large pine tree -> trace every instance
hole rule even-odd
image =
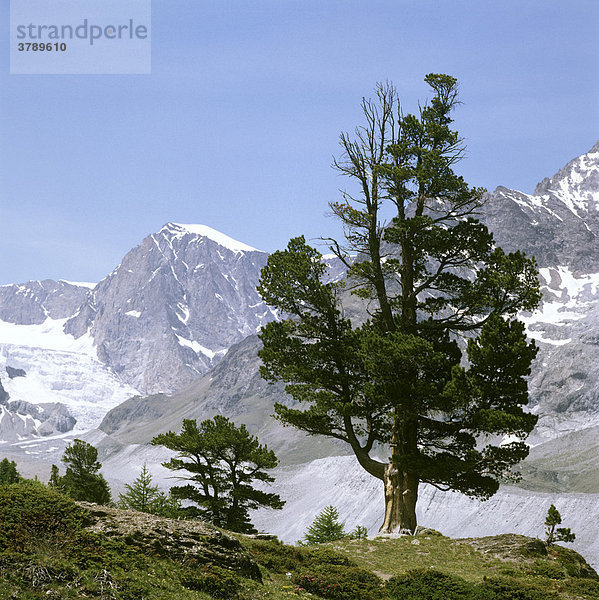
[[[261,332],[262,375],[270,381],[285,380],[287,391],[307,408],[274,407],[279,420],[308,432],[344,440],[350,445],[362,467],[385,484],[385,515],[382,532],[415,531],[418,488],[421,482],[486,499],[498,489],[500,478],[514,477],[510,469],[529,453],[523,440],[536,424],[536,417],[522,410],[528,401],[526,377],[537,351],[533,342],[528,343],[517,311],[534,309],[540,300],[535,262],[519,252],[506,254],[494,244],[492,235],[476,217],[483,203],[484,190],[470,187],[452,170],[465,151],[458,134],[451,129],[451,112],[458,103],[456,79],[446,75],[428,75],[425,80],[433,90],[433,99],[421,106],[417,115],[403,114],[393,86],[378,86],[376,100],[363,100],[365,123],[353,136],[341,134],[343,154],[334,166],[357,186],[329,206],[345,227],[345,241],[328,240],[332,251],[348,266],[347,287],[365,302],[363,322],[354,324],[344,313],[341,284],[322,282],[326,271],[321,255],[300,237],[291,240],[286,250],[273,253],[262,273],[259,291],[268,304],[279,309],[286,319],[266,325]],[[387,461],[373,455],[377,443],[390,449]]]

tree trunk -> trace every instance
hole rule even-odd
[[[384,477],[385,499],[385,516],[383,524],[380,529],[380,533],[414,533],[417,527],[416,508],[419,481],[417,476],[411,473],[402,472],[391,462],[386,466]]]

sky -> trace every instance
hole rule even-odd
[[[152,72],[148,75],[9,75],[9,3],[2,3],[0,90],[0,284],[47,278],[97,282],[118,265],[126,252],[168,222],[205,224],[249,245],[269,252],[285,246],[289,238],[302,234],[313,241],[322,236],[340,236],[340,229],[326,208],[348,184],[331,167],[333,156],[339,156],[339,134],[361,124],[360,99],[371,96],[377,81],[391,81],[397,86],[405,112],[412,112],[429,93],[423,77],[430,72],[451,74],[459,80],[462,103],[455,113],[455,127],[466,140],[467,158],[456,168],[470,184],[493,190],[498,184],[532,194],[535,184],[591,148],[599,138],[599,3],[594,0],[504,0],[497,2],[462,0],[152,0]]]

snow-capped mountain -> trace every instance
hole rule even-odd
[[[38,325],[49,319],[59,319],[71,317],[85,300],[89,290],[96,284],[82,283],[75,283],[64,281],[42,280],[44,281],[32,281],[22,284],[12,284],[0,286],[0,321],[17,325]]]
[[[552,177],[538,184],[532,195],[500,187],[488,197],[483,217],[499,245],[508,251],[520,249],[536,257],[539,267],[543,299],[540,309],[531,315],[523,315],[529,336],[537,340],[540,349],[530,382],[531,403],[540,417],[532,442],[599,424],[599,141],[589,152],[571,161]]]
[[[546,178],[537,185],[533,195],[498,187],[490,196],[484,209],[484,218],[501,246],[508,251],[522,249],[535,256],[540,267],[552,267],[567,266],[576,274],[599,273],[599,145],[599,141],[589,152],[571,161],[551,178]]]
[[[147,237],[124,257],[120,265],[94,288],[76,315],[66,323],[64,331],[78,337],[91,334],[100,360],[111,368],[124,381],[144,393],[171,392],[188,384],[218,361],[232,344],[255,332],[274,316],[255,290],[260,272],[268,255],[205,226],[169,223],[158,232]]]
[[[376,525],[383,496],[377,481],[363,482],[364,473],[348,463],[354,459],[331,456],[343,452],[339,447],[314,444],[320,440],[295,435],[270,419],[273,401],[286,401],[281,387],[268,388],[257,374],[257,340],[252,334],[273,315],[254,290],[267,255],[205,227],[170,223],[129,252],[118,267],[94,288],[63,282],[44,282],[0,287],[0,366],[19,367],[26,371],[26,377],[0,377],[10,398],[0,398],[0,436],[3,422],[19,425],[29,408],[7,403],[32,397],[35,389],[25,390],[37,378],[39,389],[46,386],[36,398],[68,404],[67,390],[74,399],[68,410],[82,423],[98,425],[102,411],[107,412],[125,392],[179,392],[132,398],[107,414],[100,429],[85,435],[102,450],[105,476],[117,486],[138,476],[133,470],[147,458],[151,467],[161,460],[155,449],[144,446],[157,432],[177,427],[183,418],[207,418],[217,413],[234,417],[280,453],[287,465],[280,472],[282,485],[302,492],[267,526],[287,539],[296,538],[325,502],[359,507],[362,513],[349,516],[348,524]],[[423,523],[450,534],[475,535],[513,528],[520,533],[539,533],[517,506],[537,507],[551,502],[586,526],[580,548],[597,564],[599,549],[593,541],[599,537],[595,496],[599,491],[599,467],[586,460],[584,491],[595,494],[562,495],[573,482],[571,471],[588,450],[599,426],[599,142],[586,154],[572,161],[551,178],[543,180],[532,195],[500,187],[489,195],[482,216],[505,251],[521,249],[538,259],[543,298],[539,312],[521,315],[529,333],[541,347],[530,381],[531,404],[541,419],[532,437],[534,460],[522,466],[528,490],[505,490],[483,507],[459,496],[424,490],[420,507]],[[56,462],[60,444],[52,440],[21,440],[10,448]],[[101,380],[106,383],[104,404],[90,390]],[[328,453],[328,458],[295,466],[294,453],[305,460]],[[567,447],[567,461],[559,465],[551,457]],[[83,397],[98,403],[91,419],[92,407],[80,408]],[[332,260],[330,278],[337,279],[343,274]],[[38,414],[30,414],[36,432],[43,426]],[[376,508],[363,510],[372,503],[366,496],[376,493]],[[24,427],[16,438],[27,435]]]
[[[0,287],[0,384],[5,392],[0,407],[0,440],[13,442],[41,435],[47,436],[72,430],[83,431],[97,425],[106,412],[137,392],[134,388],[126,385],[98,360],[91,336],[85,335],[77,339],[63,331],[65,324],[86,299],[94,284],[44,280]]]
[[[219,361],[231,345],[253,333],[273,316],[256,291],[259,273],[268,255],[206,226],[169,223],[129,252],[117,268],[98,284],[46,281],[0,286],[0,378],[8,397],[0,412],[0,440],[15,441],[38,435],[49,435],[71,429],[81,431],[96,427],[108,411],[128,398],[139,393],[171,392],[184,387]],[[11,379],[4,374],[5,368],[22,368],[24,376]]]

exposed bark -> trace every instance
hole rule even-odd
[[[400,471],[392,462],[386,466],[384,477],[385,505],[385,514],[383,523],[380,529],[380,533],[414,533],[417,527],[416,506],[418,495],[418,477],[413,474]]]

